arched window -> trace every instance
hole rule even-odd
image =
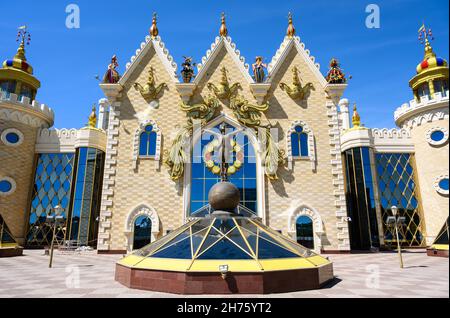
[[[151,219],[147,216],[144,215],[139,217],[135,220],[134,227],[134,233],[133,248],[134,250],[143,248],[151,243],[152,224]]]
[[[158,137],[153,125],[148,125],[144,128],[146,129],[141,133],[140,137],[139,156],[142,157],[154,157],[156,156],[157,144],[157,137]]]
[[[240,168],[234,173],[229,176],[229,181],[235,185],[240,190],[241,196],[241,204],[252,211],[256,214],[258,213],[257,205],[257,169],[256,152],[248,136],[244,133],[240,132],[233,136],[234,141],[242,151],[242,157],[238,154],[230,147],[229,152],[231,166],[238,161],[240,162]],[[194,147],[192,155],[191,174],[191,192],[190,213],[191,215],[207,205],[209,192],[213,186],[221,180],[220,174],[214,174],[207,166],[205,159],[205,152],[209,146],[218,137],[208,132],[204,132],[201,138]],[[235,132],[238,129],[228,124],[225,130],[227,134]],[[220,134],[220,124],[210,130],[214,132]],[[214,152],[213,158],[217,166],[221,159],[216,157]]]
[[[310,249],[314,249],[314,239],[313,220],[309,217],[305,215],[301,216],[297,219],[296,224],[297,242],[301,245],[305,247]]]
[[[309,138],[308,133],[306,133],[302,125],[297,125],[294,130],[291,134],[292,156],[297,157],[308,157],[309,155]]]

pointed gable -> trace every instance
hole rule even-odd
[[[139,49],[136,50],[136,54],[132,56],[130,62],[126,64],[126,70],[119,82],[119,84],[124,85],[141,61],[146,55],[151,53],[151,48],[154,48],[157,56],[158,56],[167,72],[174,83],[180,83],[177,74],[177,65],[173,58],[170,54],[164,43],[159,36],[154,38],[149,35],[145,37],[145,42],[142,42]]]
[[[241,56],[240,51],[236,48],[236,44],[232,42],[232,38],[228,36],[226,37],[222,36],[220,37],[216,37],[215,42],[211,44],[211,49],[207,51],[205,56],[202,59],[202,63],[198,65],[198,73],[195,79],[194,84],[200,84],[203,78],[208,72],[209,69],[213,64],[215,60],[219,55],[222,49],[225,49],[239,70],[247,81],[248,85],[254,83],[253,79],[249,73],[249,65],[245,63],[245,58]]]
[[[305,49],[305,44],[301,42],[299,37],[289,37],[287,35],[277,51],[271,62],[268,66],[268,74],[267,82],[271,83],[273,79],[282,66],[292,50],[296,49],[299,55],[305,62],[308,67],[315,76],[320,84],[321,84],[324,88],[327,84],[326,80],[323,75],[320,71],[320,64],[315,63],[315,57],[311,55],[309,50]]]

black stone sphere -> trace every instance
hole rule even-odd
[[[233,212],[240,203],[240,193],[238,188],[233,184],[229,182],[222,182],[213,186],[209,193],[209,202],[211,206],[214,210],[219,211]]]

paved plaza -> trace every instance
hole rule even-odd
[[[94,252],[69,253],[55,252],[54,269],[48,269],[48,258],[42,250],[26,250],[23,257],[0,259],[0,298],[14,298],[18,297],[31,298],[55,298],[59,297],[68,298],[132,298],[179,297],[181,296],[135,290],[129,289],[114,281],[115,262],[123,256],[117,255],[98,255]],[[336,280],[321,290],[272,295],[270,297],[307,298],[354,298],[375,297],[379,298],[406,297],[434,297],[445,298],[449,297],[449,260],[445,258],[428,257],[423,249],[404,252],[405,269],[401,270],[398,264],[398,257],[396,253],[361,254],[343,255],[327,255],[334,263]],[[208,297],[225,297],[212,295]]]

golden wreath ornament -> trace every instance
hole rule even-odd
[[[206,146],[206,150],[204,154],[204,159],[206,167],[215,175],[221,175],[221,169],[220,165],[216,164],[213,159],[213,155],[216,150],[220,145],[220,141],[216,139],[210,143]],[[239,171],[242,167],[245,158],[244,153],[242,146],[238,144],[235,140],[231,140],[230,143],[231,144],[233,153],[236,153],[236,159],[233,164],[229,166],[227,172],[229,176],[233,175]]]

